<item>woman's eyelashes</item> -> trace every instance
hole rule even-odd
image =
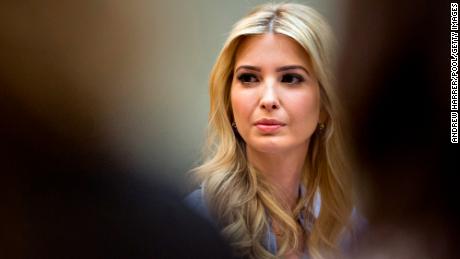
[[[280,76],[279,80],[280,82],[286,84],[291,85],[295,85],[300,84],[305,81],[305,79],[302,75],[295,73],[287,73]],[[237,76],[237,80],[243,84],[247,84],[245,85],[259,83],[261,80],[257,74],[251,73],[241,73],[241,74]]]
[[[243,73],[239,75],[238,76],[237,78],[241,83],[246,84],[257,83],[259,80],[257,76],[257,75],[250,73]]]
[[[304,77],[299,74],[291,73],[287,73],[289,74],[284,74],[281,78],[281,82],[284,83],[288,84],[293,85],[299,84],[305,81]]]

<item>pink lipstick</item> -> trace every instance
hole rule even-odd
[[[282,127],[286,125],[286,124],[277,120],[273,119],[263,119],[256,121],[255,126],[261,131],[265,133],[273,133],[280,129]]]

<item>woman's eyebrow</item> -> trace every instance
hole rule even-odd
[[[276,69],[276,72],[280,72],[288,70],[296,69],[300,69],[305,71],[306,74],[307,72],[307,75],[311,75],[310,74],[306,68],[302,66],[298,65],[290,65],[288,66],[284,66]]]
[[[239,66],[235,71],[236,72],[241,69],[245,69],[252,70],[259,72],[262,70],[259,67],[247,65],[241,65],[243,66]]]
[[[306,68],[300,65],[291,65],[287,66],[283,66],[276,69],[276,72],[282,72],[288,70],[296,69],[300,69],[304,71],[309,75],[311,75],[310,74]],[[247,65],[241,65],[234,71],[236,72],[240,70],[241,69],[253,70],[254,71],[261,72],[261,68],[255,66]]]

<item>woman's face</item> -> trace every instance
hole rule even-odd
[[[317,126],[320,113],[320,101],[319,84],[314,74],[309,61],[309,57],[305,51],[296,41],[284,34],[266,34],[251,36],[244,39],[237,50],[233,78],[231,88],[231,103],[235,122],[239,133],[245,141],[249,148],[266,153],[277,153],[297,148],[307,148],[310,138]]]

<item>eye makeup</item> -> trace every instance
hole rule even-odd
[[[282,82],[280,83],[285,83],[290,85],[294,85],[299,84],[305,81],[305,79],[302,75],[295,73],[287,73],[282,75],[280,81]]]
[[[285,66],[277,68],[276,71],[281,74],[278,79],[280,83],[293,86],[301,84],[306,81],[309,75],[308,71],[302,66],[298,66],[292,65],[294,66]],[[258,67],[245,65],[238,67],[237,72],[236,80],[242,84],[248,85],[258,83],[264,80],[260,78],[261,69]],[[303,75],[303,73],[295,70],[301,70],[305,72],[307,76]],[[242,69],[244,71],[238,71]]]
[[[256,74],[252,73],[242,73],[237,76],[238,81],[239,81],[244,84],[255,83],[259,81],[259,80]]]

